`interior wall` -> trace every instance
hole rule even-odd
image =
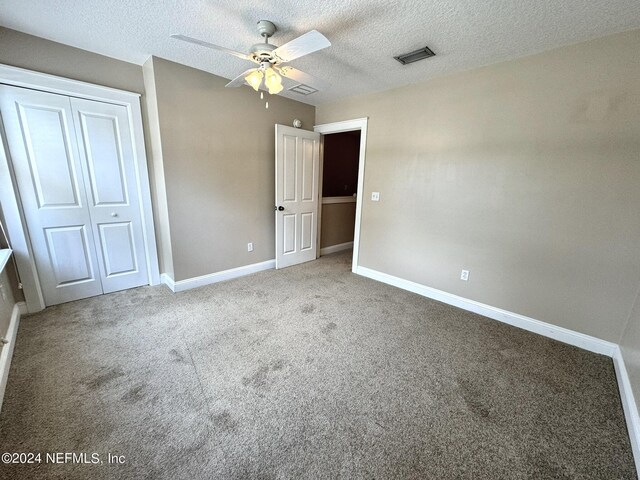
[[[225,88],[227,79],[162,59],[153,57],[153,62],[167,199],[175,280],[182,280],[273,259],[275,250],[274,202],[275,194],[275,123],[291,125],[295,117],[302,120],[304,129],[312,130],[315,119],[315,107],[282,97],[265,94],[269,104],[268,110],[258,93],[247,87],[233,89]],[[248,242],[254,243],[254,252],[247,252]]]
[[[640,155],[640,29],[395,90],[349,99],[317,107],[318,124],[369,116],[359,265],[614,342],[619,341],[640,281]],[[468,283],[459,279],[461,269],[471,270]],[[370,202],[371,191],[380,191],[380,202]]]
[[[360,142],[360,131],[354,131],[323,135],[323,148],[322,193],[323,197],[347,196],[351,196],[357,192],[357,188]]]
[[[138,93],[144,93],[144,86],[141,66],[118,60],[6,28],[0,26],[0,63],[49,74]]]
[[[354,237],[356,202],[349,203],[340,203],[326,204],[322,205],[321,226],[321,248],[337,245],[353,241]]]

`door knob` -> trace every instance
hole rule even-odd
[[[278,206],[274,208],[276,208],[276,210],[280,211],[284,211],[284,207],[282,206]]]
[[[111,217],[117,217],[118,215],[116,212],[112,212],[111,215]]]

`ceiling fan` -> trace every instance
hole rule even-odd
[[[245,71],[228,83],[225,87],[238,87],[247,83],[257,91],[261,88],[264,78],[264,87],[272,94],[277,94],[283,90],[281,76],[314,88],[321,86],[323,82],[312,76],[290,66],[284,64],[308,54],[312,53],[330,46],[331,44],[327,38],[316,30],[312,30],[279,47],[269,44],[269,39],[277,30],[275,25],[271,21],[261,20],[257,24],[258,33],[264,38],[264,42],[255,44],[250,49],[250,53],[246,54],[180,34],[171,35],[172,38],[192,43],[224,52],[258,64],[258,66]]]

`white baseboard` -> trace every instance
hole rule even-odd
[[[616,347],[613,359],[620,395],[633,454],[637,472],[640,472],[640,417],[625,364],[621,348],[617,346]]]
[[[0,411],[1,411],[11,363],[16,341],[18,328],[21,315],[26,314],[27,311],[26,302],[20,302],[14,305],[10,322],[6,336],[7,344],[3,345],[0,351]]]
[[[165,284],[172,292],[175,292],[175,283],[173,279],[167,274],[163,272],[160,276],[160,280],[161,284]]]
[[[320,255],[326,255],[353,248],[353,241],[349,241],[351,242],[347,242],[339,244],[326,247],[320,249]]]
[[[462,297],[406,280],[374,270],[359,266],[356,270],[357,274],[413,292],[423,296],[467,310],[516,327],[520,328],[599,354],[614,357],[618,345],[598,338],[557,326],[538,320]]]
[[[175,293],[211,284],[236,278],[266,270],[275,268],[275,259],[248,265],[205,275],[184,280],[175,281],[166,274],[161,274],[161,281],[171,289]]]

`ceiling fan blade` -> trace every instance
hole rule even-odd
[[[331,46],[331,44],[327,38],[319,32],[315,30],[311,30],[311,31],[275,49],[272,53],[280,62],[289,62],[295,59],[314,52]]]
[[[274,68],[280,72],[280,74],[284,77],[305,85],[312,87],[319,90],[324,90],[328,88],[330,84],[325,81],[306,73],[294,68],[290,66],[278,66]]]
[[[247,75],[256,70],[254,67],[253,69],[251,69],[247,70],[238,76],[233,79],[232,81],[225,85],[225,87],[239,87],[245,84],[246,83],[245,78]]]
[[[179,34],[173,34],[169,37],[190,43],[202,46],[224,52],[237,57],[247,60],[254,61],[252,58],[245,54],[220,46],[204,41],[183,35]]]

